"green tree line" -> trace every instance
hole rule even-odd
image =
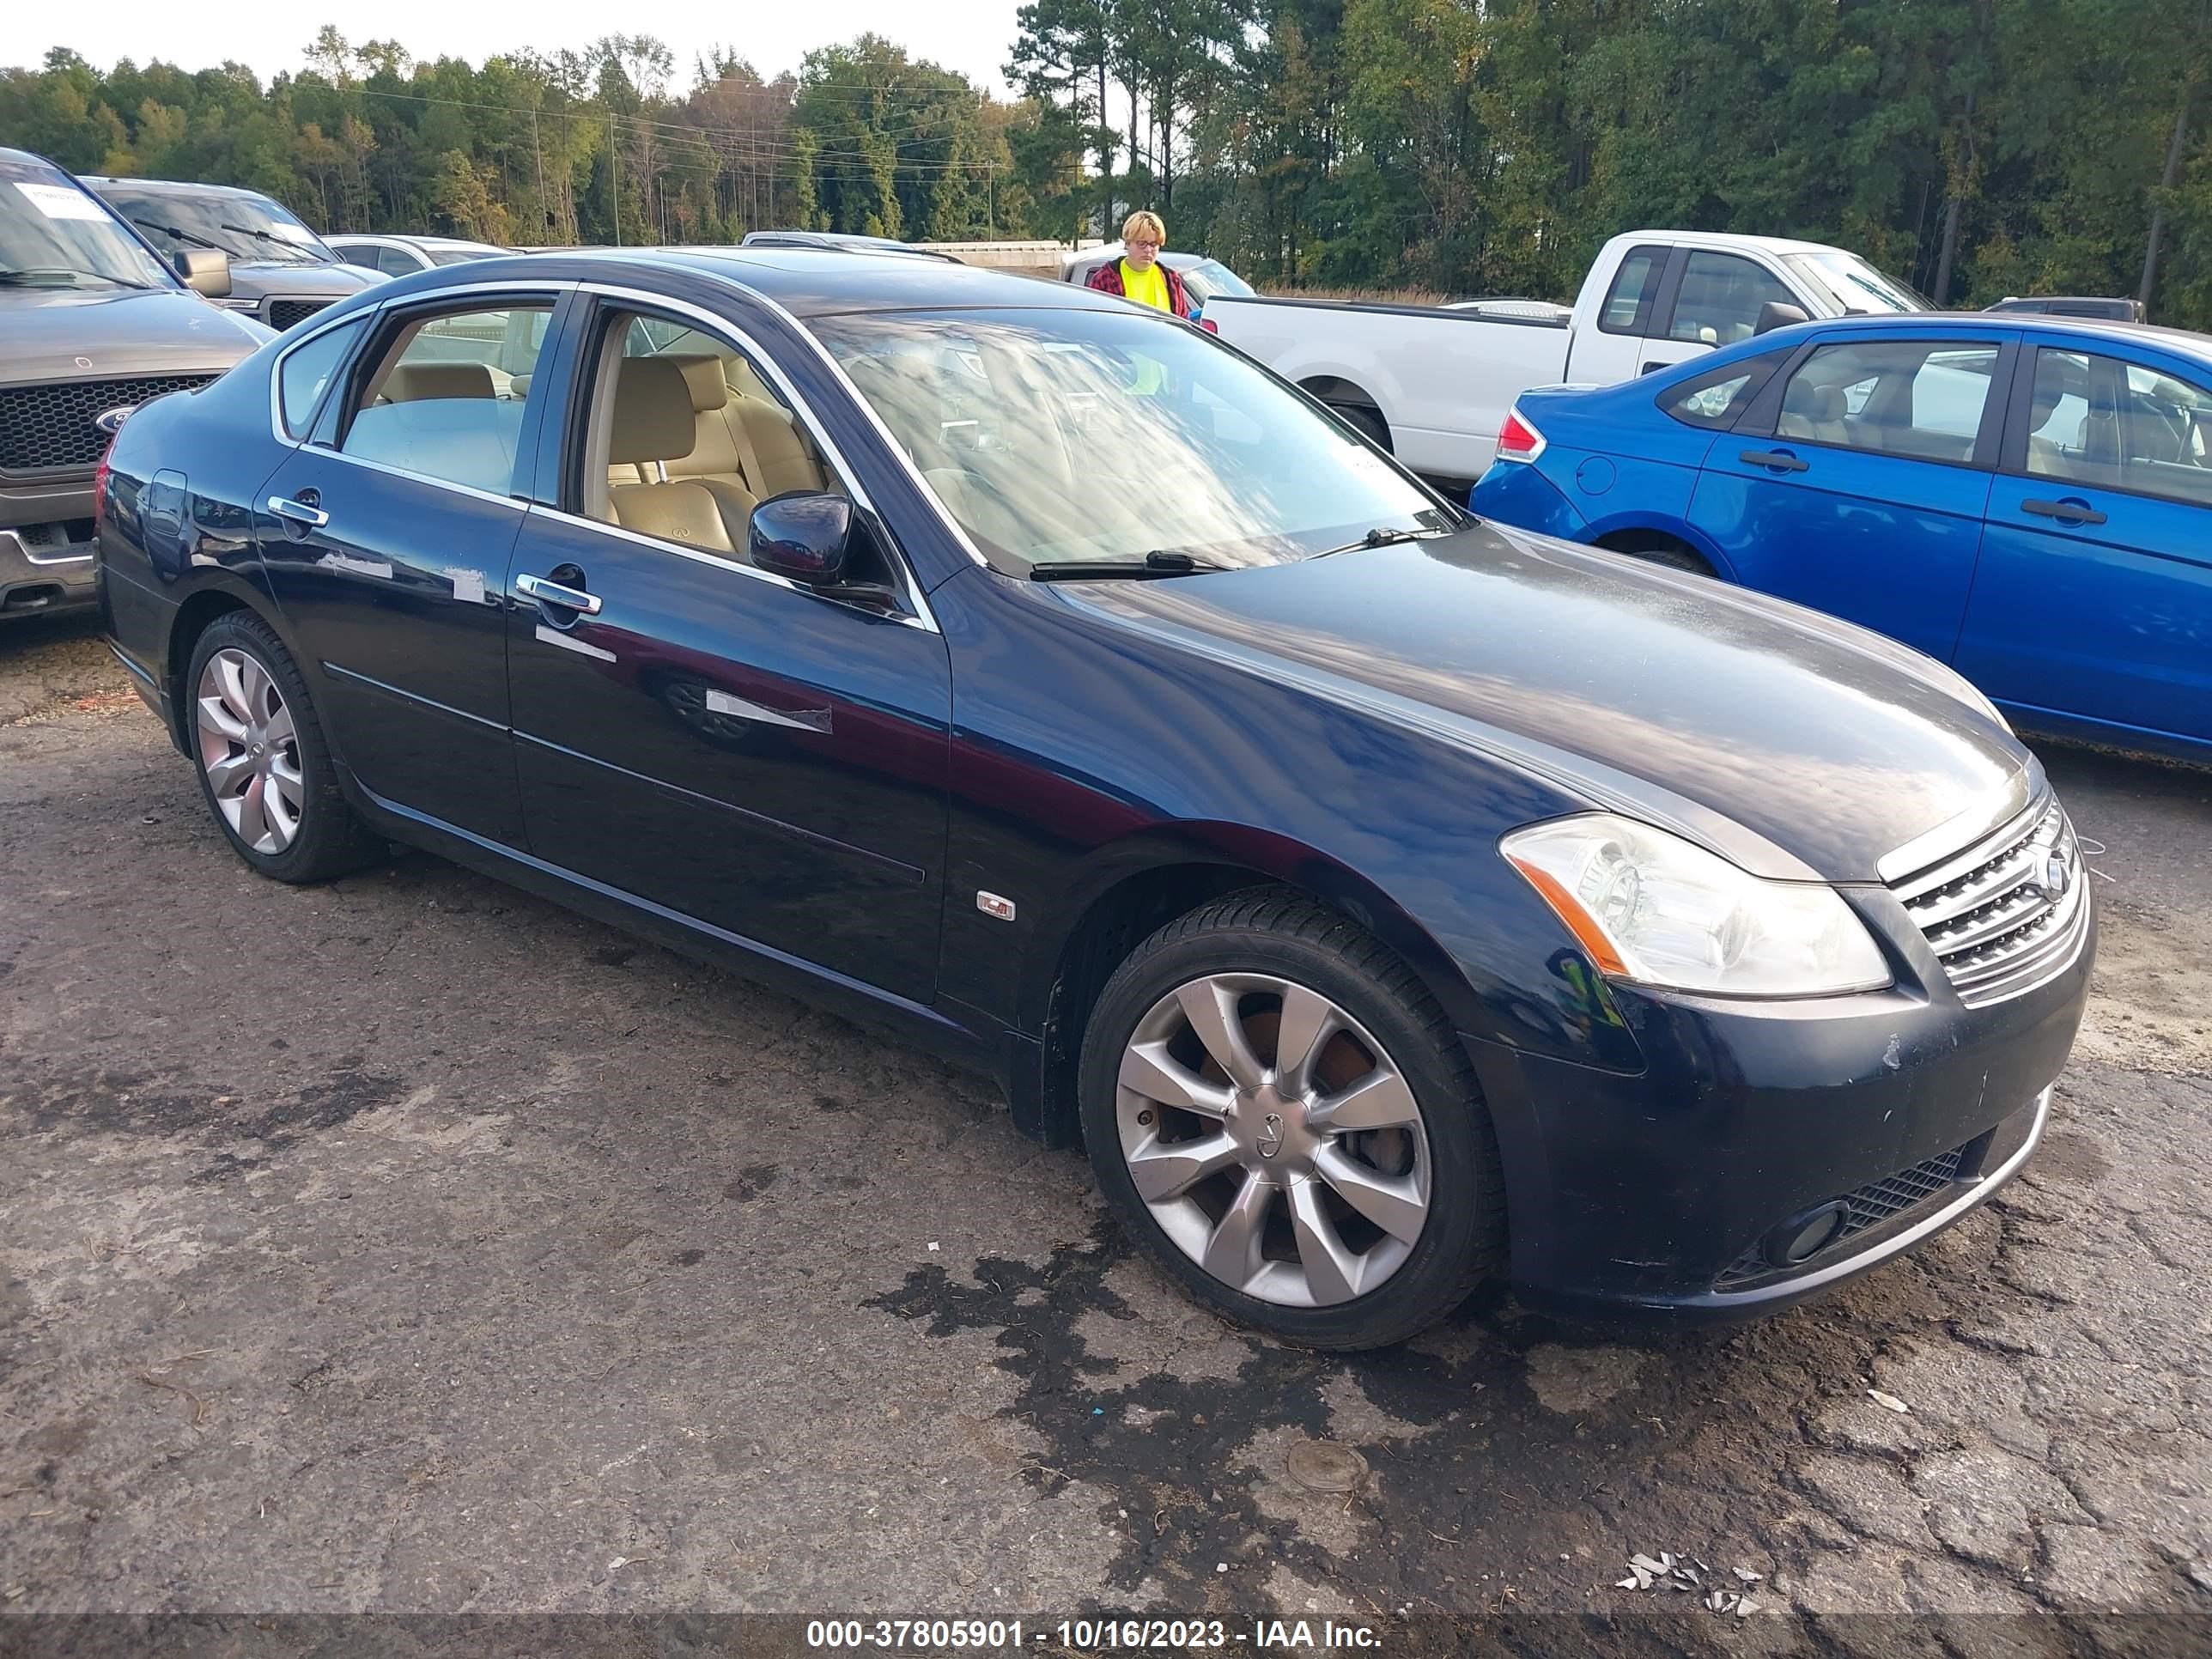
[[[1094,235],[1134,204],[1162,210],[1176,245],[1205,250],[1263,283],[1567,296],[1605,237],[1640,225],[1797,235],[1850,246],[1948,304],[1978,304],[2008,292],[2147,293],[2161,320],[2212,326],[2212,0],[1030,0],[1006,67],[1022,95],[1007,102],[873,34],[809,54],[797,72],[768,79],[729,52],[678,66],[654,38],[611,34],[584,52],[416,62],[397,41],[351,43],[325,27],[292,72],[264,86],[243,67],[95,66],[72,52],[0,73],[0,137],[74,168],[237,183],[267,191],[323,229],[436,230],[507,243],[723,241],[769,225],[834,228],[926,240]]]

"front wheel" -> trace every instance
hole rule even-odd
[[[1385,1346],[1412,1336],[1456,1308],[1504,1253],[1504,1202],[1494,1139],[1468,1063],[1449,1020],[1404,963],[1340,915],[1281,890],[1256,890],[1220,901],[1160,929],[1123,963],[1102,993],[1085,1035],[1079,1081],[1085,1138],[1103,1190],[1138,1241],[1200,1299],[1239,1322],[1305,1346],[1344,1351]]]

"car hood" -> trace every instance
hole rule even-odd
[[[0,380],[27,383],[91,377],[104,378],[223,370],[244,358],[273,336],[259,325],[183,291],[0,288]]]
[[[233,296],[244,297],[277,295],[288,296],[341,298],[380,282],[380,274],[348,264],[309,265],[267,262],[232,262]]]
[[[1260,674],[1496,754],[1590,802],[1674,829],[1771,879],[1890,880],[1992,828],[2042,785],[2039,768],[1964,681],[1942,665],[1857,627],[1742,589],[1481,523],[1447,538],[1266,568],[1146,582],[1060,585],[1070,602]]]

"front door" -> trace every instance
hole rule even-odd
[[[501,601],[526,504],[512,494],[531,410],[527,387],[557,301],[555,295],[477,296],[381,317],[343,386],[331,396],[311,438],[283,461],[258,504],[259,543],[275,598],[301,646],[340,757],[364,787],[381,799],[507,844],[520,845],[521,829],[508,731],[505,626]]]
[[[1944,661],[1952,657],[1974,572],[1999,423],[1990,392],[2008,349],[1997,339],[1913,337],[1875,340],[1855,337],[1818,343],[1765,391],[1743,423],[1714,444],[1698,483],[1689,516],[1743,584],[1876,629]]]
[[[2028,710],[2080,718],[2131,732],[2212,741],[2212,392],[2180,364],[2136,361],[2043,344],[2014,398],[2002,470],[1991,496],[1981,562],[1956,659],[1958,667],[1990,696]]]
[[[950,702],[949,657],[882,526],[864,510],[860,578],[878,591],[842,597],[802,588],[752,567],[744,552],[750,507],[766,495],[854,489],[757,352],[679,318],[638,314],[605,302],[580,340],[586,391],[562,450],[562,506],[531,511],[514,561],[509,669],[517,755],[531,851],[550,863],[771,952],[915,1002],[933,995],[943,877]]]

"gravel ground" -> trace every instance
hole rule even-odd
[[[1193,1310],[1106,1224],[1079,1158],[1025,1143],[988,1089],[800,1006],[420,855],[317,890],[259,882],[227,852],[177,758],[88,626],[48,623],[0,635],[0,1593],[8,1613],[686,1610],[1068,1615],[1098,1607],[1389,1620],[1541,1614],[1522,1645],[1574,1650],[1590,1630],[1640,1631],[1667,1651],[1774,1651],[1786,1631],[1832,1651],[2048,1651],[2060,1621],[1991,1614],[2199,1613],[2212,1606],[2211,1227],[2210,775],[2057,748],[2045,757],[2103,872],[2104,945],[2094,1004],[2043,1152],[2005,1195],[1925,1251],[1826,1303],[1728,1334],[1628,1338],[1550,1323],[1492,1295],[1407,1350],[1345,1360],[1267,1345]],[[1762,1621],[1615,1587],[1637,1550],[1756,1571]],[[1358,1449],[1368,1472],[1352,1493],[1312,1492],[1291,1474],[1292,1449],[1316,1439]],[[2068,1641],[2174,1652],[2141,1620],[2106,1619]]]

